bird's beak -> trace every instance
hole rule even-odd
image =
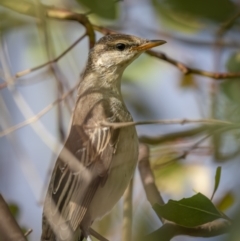
[[[133,47],[133,50],[141,51],[145,51],[152,48],[166,43],[166,41],[162,40],[149,40],[149,41],[140,45],[136,47]]]

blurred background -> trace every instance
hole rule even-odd
[[[232,0],[204,0],[200,1],[182,0],[125,0],[121,1],[107,0],[68,0],[28,1],[33,7],[34,17],[18,13],[19,9],[27,12],[25,1],[0,1],[0,192],[10,206],[18,222],[23,229],[34,229],[28,238],[32,241],[40,240],[42,207],[48,183],[56,157],[67,134],[80,76],[86,63],[89,49],[87,36],[56,63],[51,64],[18,78],[16,74],[22,71],[36,67],[57,57],[85,33],[85,27],[75,21],[63,21],[44,17],[40,2],[49,6],[86,14],[92,23],[118,32],[130,34],[149,39],[164,39],[168,43],[155,49],[191,68],[214,72],[240,72],[239,32],[240,28],[240,2]],[[240,193],[239,189],[240,181],[239,177],[240,165],[239,159],[240,149],[239,137],[240,131],[237,129],[219,132],[212,132],[203,124],[161,125],[137,125],[137,130],[140,137],[158,137],[158,141],[151,145],[151,164],[156,178],[156,182],[166,203],[169,199],[177,200],[191,196],[199,191],[210,198],[213,191],[216,166],[222,166],[221,182],[213,200],[217,207],[231,217],[239,210]],[[209,77],[192,74],[185,75],[175,66],[165,61],[144,54],[131,65],[124,73],[122,88],[124,99],[135,121],[170,119],[217,119],[235,122],[240,121],[240,78],[216,80]],[[134,218],[133,233],[135,237],[145,232],[151,232],[160,227],[160,222],[146,199],[138,171],[134,175]],[[104,236],[112,240],[121,240],[122,215],[122,199],[111,213],[95,224],[95,228]],[[177,237],[173,240],[199,240],[202,238]],[[208,239],[211,240],[230,240],[227,235]],[[177,158],[186,152],[186,159]],[[97,40],[101,37],[102,33],[96,32]]]

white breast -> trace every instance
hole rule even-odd
[[[137,163],[138,153],[138,140],[136,132],[135,127],[130,127],[126,128],[122,128],[120,132],[119,139],[116,152],[113,157],[111,166],[106,183],[102,186],[100,185],[95,195],[89,208],[89,213],[92,221],[100,218],[110,211],[122,196],[130,181],[132,177]]]

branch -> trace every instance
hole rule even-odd
[[[166,120],[156,120],[146,121],[128,122],[115,123],[107,122],[102,122],[101,125],[105,127],[111,127],[114,129],[115,129],[132,126],[140,125],[159,124],[178,124],[182,125],[187,124],[194,124],[201,123],[211,125],[224,125],[222,126],[229,125],[233,125],[234,123],[228,121],[224,121],[216,119],[168,119]],[[90,126],[87,128],[94,128],[94,126]]]
[[[107,127],[111,127],[114,129],[122,128],[132,126],[140,125],[159,124],[178,124],[182,125],[187,124],[193,124],[202,123],[213,127],[215,130],[223,127],[225,132],[227,130],[239,128],[239,125],[228,121],[224,121],[216,119],[170,119],[168,120],[158,120],[146,121],[130,122],[114,123],[106,122],[102,122],[101,125]],[[46,107],[37,114],[30,118],[16,125],[4,130],[0,133],[0,137],[4,136],[25,126],[29,124],[31,124],[37,121],[38,120],[49,111],[57,104],[61,101],[63,100],[69,95],[76,89],[76,86],[73,88],[61,97],[56,100],[51,104]],[[91,128],[95,128],[95,126],[87,126],[85,127]]]
[[[169,57],[165,54],[160,52],[149,50],[146,53],[150,55],[151,56],[164,60],[169,63],[177,67],[182,73],[186,75],[189,74],[194,74],[212,78],[217,80],[229,78],[239,78],[240,76],[240,72],[234,73],[225,73],[211,72],[203,70],[192,68],[176,60]]]
[[[181,139],[185,138],[192,137],[203,134],[209,131],[214,128],[216,127],[214,126],[206,125],[202,125],[202,126],[190,129],[190,130],[181,131],[172,133],[169,133],[164,135],[154,136],[156,137],[148,136],[140,136],[139,139],[140,142],[152,145],[157,145],[162,143],[167,142],[173,141],[177,139]]]
[[[159,164],[158,164],[153,165],[154,170],[156,168],[160,168],[173,163],[179,160],[184,159],[189,155],[189,153],[195,149],[204,141],[212,135],[213,135],[213,133],[209,133],[208,135],[202,138],[192,145],[189,149],[185,151],[180,155],[169,160],[163,163]]]
[[[19,129],[24,127],[25,126],[33,123],[37,121],[48,112],[56,105],[61,101],[63,100],[75,91],[77,86],[74,86],[71,90],[66,93],[61,97],[54,101],[54,102],[47,106],[37,114],[30,118],[20,123],[2,131],[1,133],[0,131],[0,137],[6,136],[7,135]]]
[[[160,203],[158,204],[163,205],[165,204],[161,195],[159,192],[155,182],[155,178],[150,166],[149,157],[149,147],[145,144],[140,143],[139,148],[138,167],[140,174],[143,186],[148,200],[152,207],[155,203]],[[159,218],[164,223],[164,219],[157,213],[156,213]]]
[[[15,219],[12,215],[7,204],[1,194],[0,195],[0,228],[1,240],[8,241],[27,241],[25,237]]]
[[[6,82],[0,83],[0,90],[7,87],[9,84],[13,84],[13,81],[17,78],[23,77],[24,76],[32,72],[40,69],[48,65],[50,65],[54,63],[56,63],[72,49],[87,35],[86,33],[83,35],[78,39],[69,47],[58,56],[56,58],[45,63],[33,68],[24,70],[16,73],[12,80],[10,81],[12,82]]]

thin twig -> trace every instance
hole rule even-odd
[[[25,126],[33,123],[37,121],[48,112],[56,105],[61,101],[63,100],[71,94],[76,90],[76,86],[69,91],[49,105],[47,106],[37,114],[30,118],[20,123],[2,131],[1,133],[0,131],[0,137],[6,136],[7,135],[19,129],[24,127]]]
[[[224,79],[229,78],[233,79],[234,78],[239,78],[240,76],[240,72],[232,73],[227,72],[225,73],[212,72],[199,69],[192,68],[176,60],[169,57],[165,54],[164,53],[150,50],[145,53],[149,54],[151,56],[161,59],[175,66],[184,74],[194,74],[212,78],[216,80]]]
[[[196,148],[204,141],[212,135],[212,134],[213,133],[209,134],[202,138],[192,145],[189,149],[185,151],[180,155],[169,160],[169,161],[159,164],[153,165],[153,168],[156,169],[163,167],[167,165],[169,165],[179,160],[184,159],[188,156],[190,152]]]
[[[34,230],[30,229],[26,231],[24,235],[26,238],[31,232],[32,234],[32,231]]]
[[[101,125],[105,127],[111,127],[114,129],[115,129],[132,126],[139,125],[159,124],[178,124],[182,125],[187,124],[196,124],[198,123],[212,125],[231,125],[235,123],[233,123],[228,121],[224,121],[216,119],[169,119],[167,120],[158,120],[144,121],[128,122],[114,123],[106,122],[102,122]],[[93,128],[95,127],[89,126],[89,128]]]
[[[43,64],[33,68],[24,70],[25,71],[21,71],[17,73],[16,73],[15,77],[18,78],[28,74],[34,71],[42,68],[53,63],[59,62],[57,61],[59,60],[64,56],[72,49],[85,37],[86,37],[86,33],[84,34],[79,38],[71,45],[58,56],[54,59],[47,62]]]
[[[166,142],[174,141],[174,140],[186,138],[193,137],[200,135],[209,131],[214,128],[215,130],[215,126],[206,125],[202,125],[202,126],[197,127],[182,131],[164,134],[162,134],[158,136],[140,136],[139,138],[140,142],[152,145],[157,145]]]
[[[33,68],[24,70],[17,73],[16,72],[15,76],[11,79],[16,80],[17,77],[18,78],[22,77],[32,72],[40,69],[51,64],[56,63],[64,56],[73,48],[85,37],[86,37],[86,33],[79,38],[69,47],[58,56],[56,58],[45,63],[40,65]],[[7,87],[10,83],[8,82],[4,82],[0,84],[0,90]],[[11,81],[11,85],[12,83],[14,81]]]

